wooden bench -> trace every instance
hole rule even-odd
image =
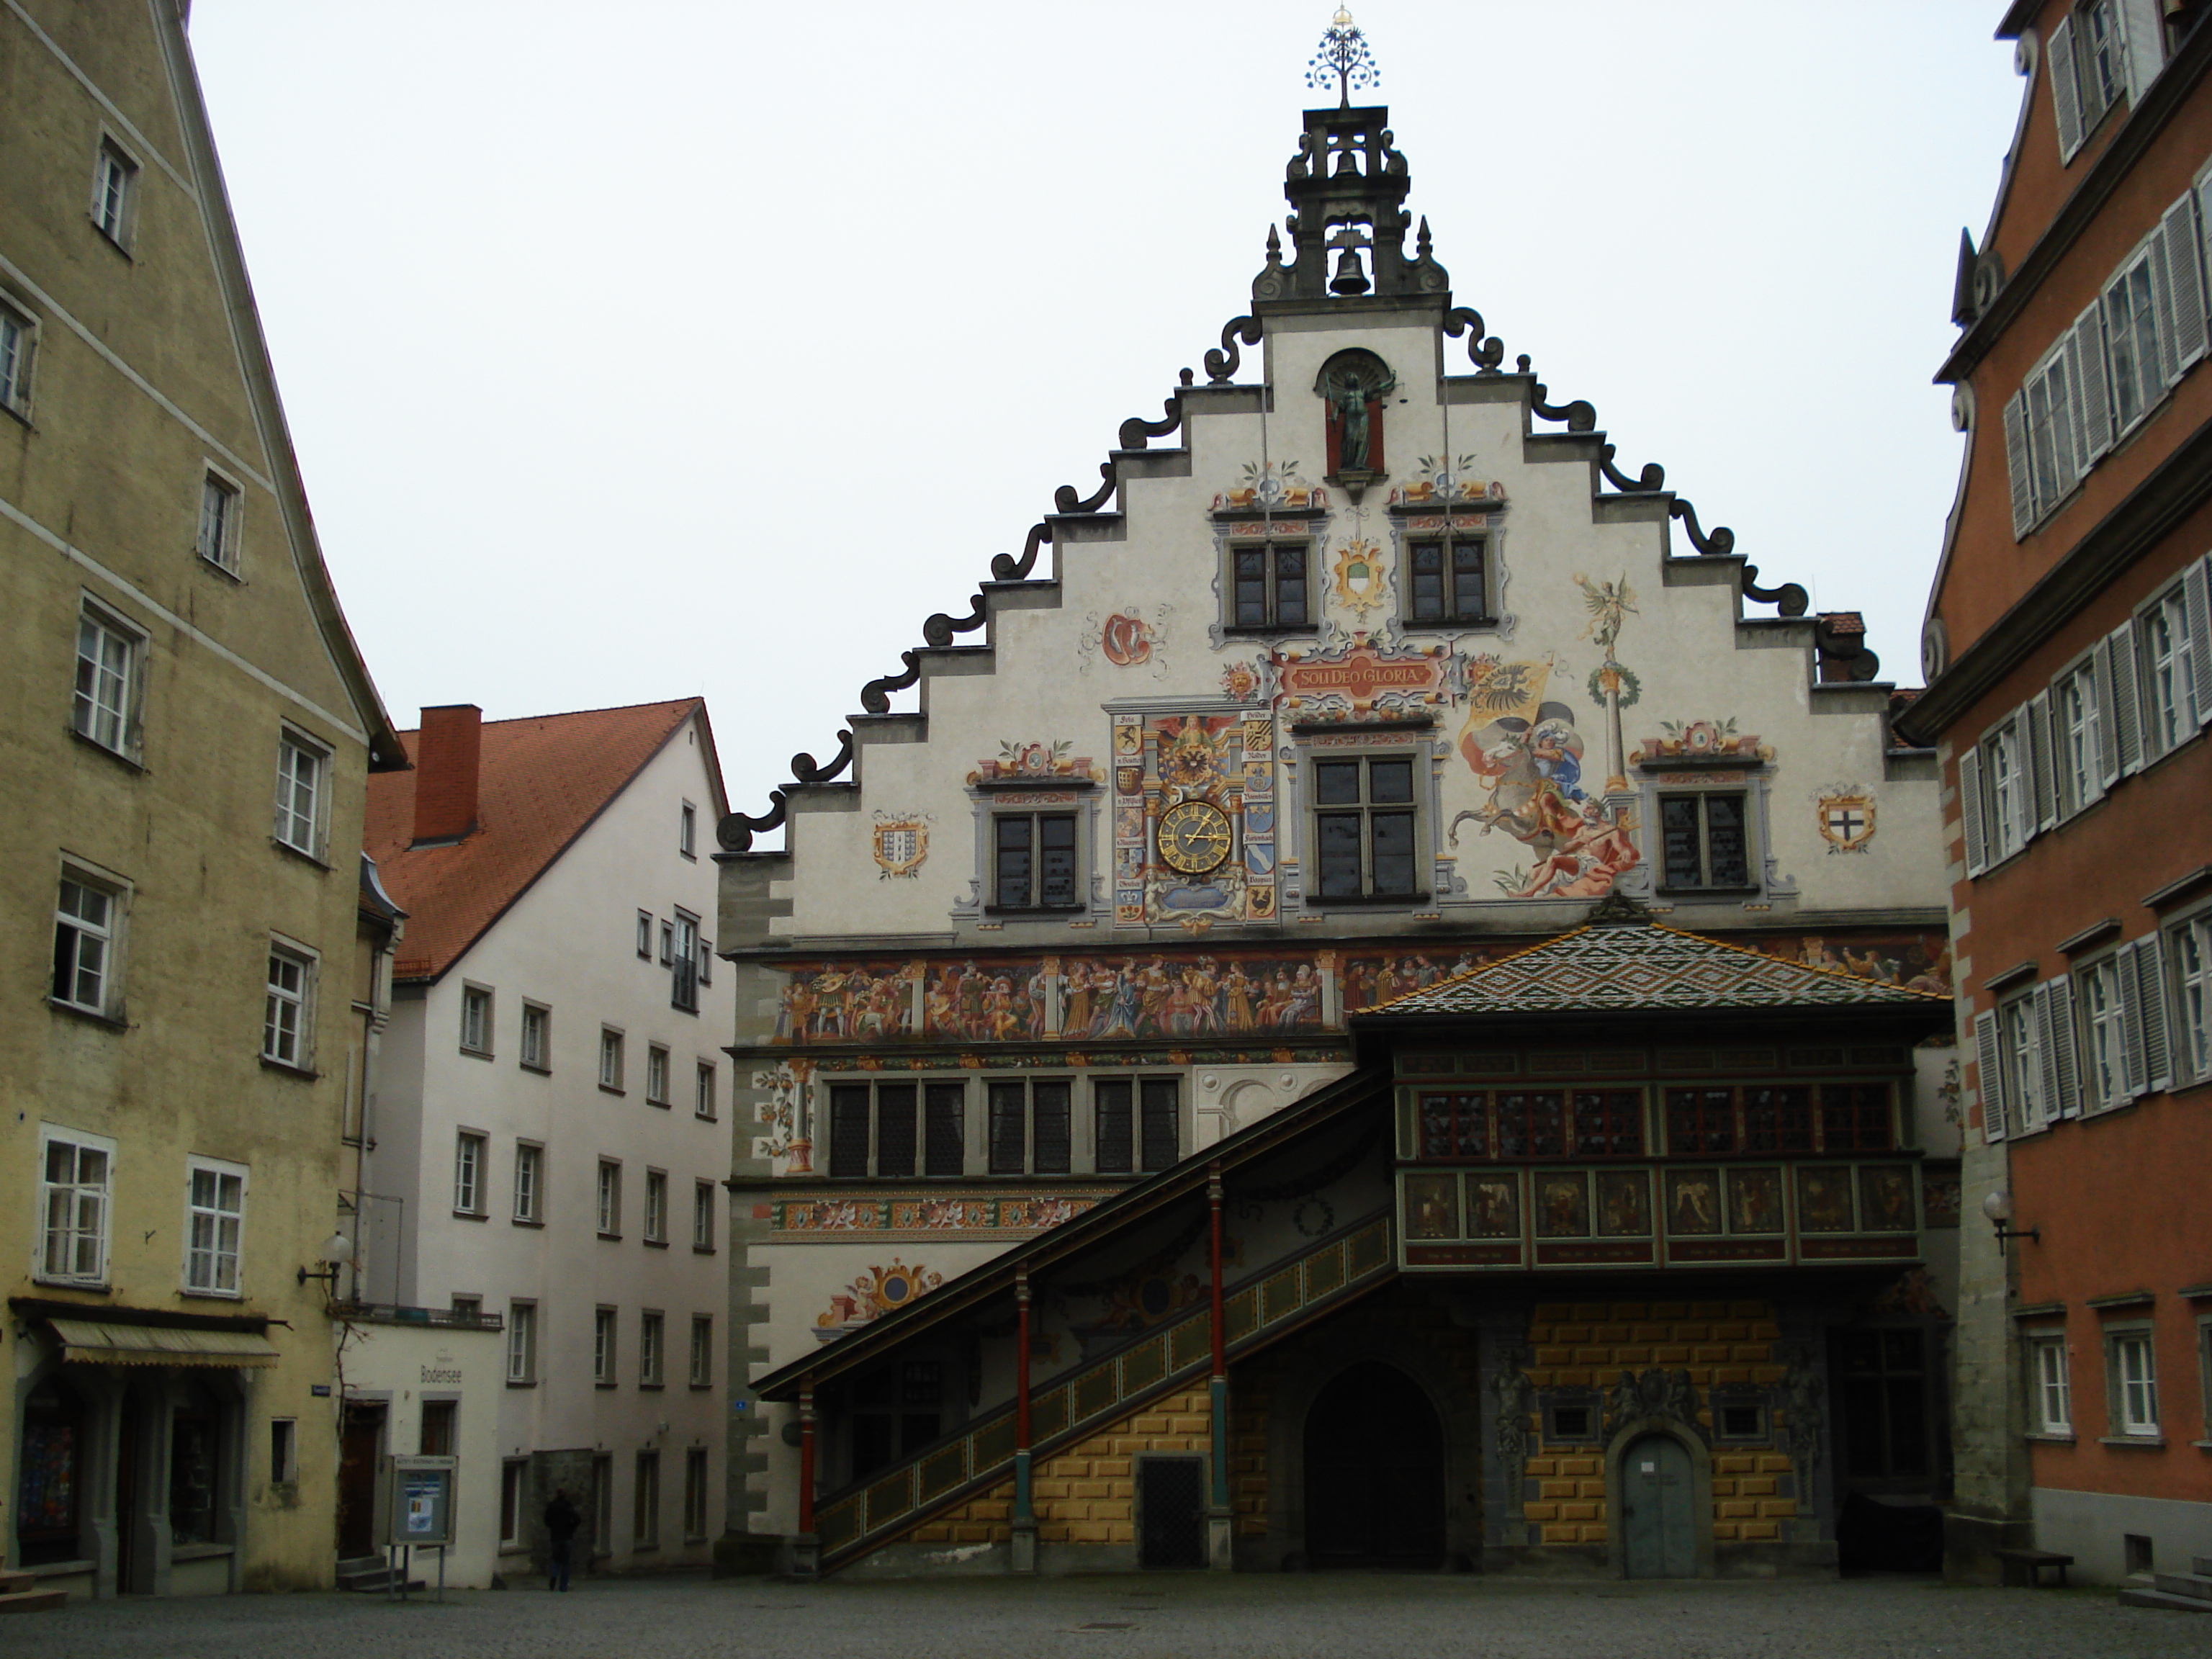
[[[1992,1552],[2002,1564],[2003,1583],[2007,1587],[2039,1588],[2049,1582],[2043,1577],[2046,1569],[2055,1569],[2057,1587],[2066,1588],[2066,1571],[2075,1558],[2069,1554],[2041,1550],[2000,1548]]]

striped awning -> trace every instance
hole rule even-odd
[[[278,1363],[279,1352],[264,1335],[251,1332],[181,1328],[52,1317],[47,1322],[63,1344],[65,1362],[135,1365],[246,1367],[270,1367]]]

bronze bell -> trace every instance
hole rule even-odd
[[[1347,296],[1361,295],[1368,291],[1370,286],[1355,251],[1347,247],[1340,250],[1335,273],[1329,284],[1330,293]]]

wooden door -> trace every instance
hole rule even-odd
[[[1364,1565],[1433,1566],[1443,1559],[1445,1463],[1441,1424],[1425,1393],[1403,1372],[1376,1361],[1347,1369],[1323,1389],[1309,1412],[1305,1431],[1305,1514],[1308,1557],[1316,1566]]]
[[[338,1478],[337,1555],[342,1561],[377,1554],[379,1547],[374,1527],[377,1474],[385,1414],[382,1407],[347,1406],[343,1415]]]
[[[1627,1577],[1674,1578],[1696,1576],[1696,1529],[1692,1468],[1687,1451],[1672,1437],[1654,1434],[1632,1442],[1625,1454],[1620,1483],[1625,1566]]]

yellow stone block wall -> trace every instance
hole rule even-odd
[[[1040,1544],[1134,1544],[1136,1540],[1136,1456],[1146,1453],[1206,1454],[1209,1449],[1210,1401],[1203,1385],[1167,1395],[1033,1466],[1032,1498]],[[1013,1484],[1010,1478],[908,1534],[906,1541],[928,1546],[1004,1542],[1010,1535]]]
[[[1540,1304],[1532,1313],[1527,1375],[1534,1389],[1612,1389],[1625,1371],[1686,1370],[1701,1395],[1716,1386],[1772,1387],[1784,1377],[1772,1349],[1780,1334],[1771,1306],[1763,1301]],[[1524,1505],[1523,1517],[1538,1526],[1543,1544],[1603,1544],[1608,1536],[1601,1453],[1595,1447],[1546,1445],[1539,1416],[1531,1414],[1527,1479],[1537,1483],[1537,1496]],[[1716,1542],[1778,1541],[1784,1521],[1797,1513],[1796,1498],[1779,1495],[1792,1466],[1778,1448],[1748,1443],[1715,1452],[1711,1464]],[[1698,1419],[1710,1431],[1712,1414],[1706,1407]],[[1778,1412],[1769,1428],[1780,1429],[1784,1415]]]

